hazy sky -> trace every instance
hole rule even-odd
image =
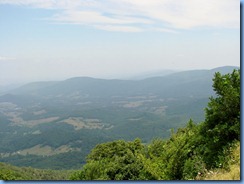
[[[208,69],[225,65],[240,66],[240,0],[234,0],[0,0],[0,86],[5,84],[43,80],[57,80],[77,76],[108,77],[123,77],[146,71],[170,69],[184,70],[193,69]]]

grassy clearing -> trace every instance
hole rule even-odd
[[[206,175],[202,178],[200,179],[205,180],[240,180],[240,143],[237,143],[235,147],[234,147],[230,156],[229,166],[228,169],[224,170],[225,169],[217,169],[213,171],[208,171]]]

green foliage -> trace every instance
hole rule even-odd
[[[143,175],[146,174],[152,179],[155,179],[151,173],[147,171],[144,167],[145,157],[145,146],[142,145],[140,139],[136,139],[131,142],[127,142],[122,140],[101,144],[96,146],[87,157],[87,163],[81,171],[74,173],[71,177],[72,180],[133,180],[148,179]]]
[[[186,179],[193,178],[203,169],[204,165],[194,151],[197,139],[195,139],[200,128],[190,120],[186,127],[178,130],[177,133],[172,133],[171,138],[168,140],[155,139],[149,145],[142,145],[139,139],[137,139],[131,142],[122,141],[122,140],[101,144],[96,146],[87,157],[87,163],[82,170],[74,173],[70,179],[75,180],[167,180]]]
[[[0,180],[67,180],[69,175],[74,171],[68,170],[64,170],[60,171],[54,170],[46,170],[36,169],[28,167],[18,167],[2,163],[0,163]]]
[[[229,148],[229,153],[230,154],[226,155],[229,159],[227,166],[225,169],[221,168],[215,168],[208,171],[203,175],[197,178],[199,180],[240,180],[241,177],[240,172],[240,142],[238,141],[234,141]]]
[[[185,128],[178,129],[177,133],[172,134],[170,139],[166,141],[164,145],[163,146],[164,150],[161,154],[159,158],[159,161],[163,163],[163,167],[162,168],[164,172],[164,177],[161,179],[170,180],[189,179],[190,176],[191,178],[196,175],[196,173],[200,172],[201,169],[196,161],[197,155],[196,151],[195,151],[198,139],[197,139],[199,128],[198,126],[194,124],[192,120],[190,120]],[[189,175],[187,170],[191,170],[194,171],[189,177]]]
[[[201,130],[200,134],[204,142],[204,149],[200,151],[202,151],[204,158],[204,160],[209,168],[212,167],[222,166],[226,154],[224,150],[229,147],[229,144],[236,140],[240,140],[240,70],[234,70],[231,74],[221,75],[220,73],[216,73],[215,75],[213,87],[217,95],[216,98],[211,97],[207,108],[206,109],[206,118]]]
[[[14,172],[10,170],[0,170],[0,180],[6,180],[4,181],[9,180],[23,180],[23,178],[18,174],[17,174]]]

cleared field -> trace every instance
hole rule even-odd
[[[55,121],[59,119],[59,117],[52,117],[40,119],[34,120],[25,121],[21,118],[19,114],[13,113],[12,114],[8,114],[9,117],[11,117],[12,125],[21,125],[31,127],[35,126],[39,124],[48,123]]]
[[[105,125],[98,119],[84,119],[81,117],[71,117],[62,121],[63,122],[69,124],[73,126],[74,126],[75,130],[79,130],[84,128],[89,129],[103,129]]]
[[[51,148],[53,147],[47,146],[43,146],[39,144],[40,145],[37,145],[33,147],[27,149],[21,150],[15,153],[21,155],[25,155],[29,154],[43,156],[49,156],[61,153],[63,153],[76,150],[79,151],[78,149],[70,148],[69,146],[65,145],[59,147],[55,149]]]

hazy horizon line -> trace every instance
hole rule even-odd
[[[189,71],[204,70],[213,70],[219,68],[227,67],[240,68],[240,66],[230,65],[222,65],[224,66],[220,66],[212,68],[190,69],[189,70],[185,69],[179,70],[181,69],[164,69],[150,70],[134,73],[135,74],[123,75],[119,74],[116,76],[112,74],[110,75],[96,76],[92,75],[76,75],[68,77],[59,77],[55,79],[49,78],[51,79],[44,79],[34,80],[36,79],[31,80],[21,81],[11,82],[3,84],[0,85],[1,88],[6,87],[16,86],[20,86],[32,83],[41,82],[56,82],[68,80],[74,78],[91,78],[95,79],[114,80],[141,80],[139,79],[132,79],[137,77],[141,78],[150,78],[150,76],[148,77],[145,76],[148,75],[152,75],[152,77],[155,77],[160,76],[160,72],[166,72],[168,71],[172,73],[166,74],[163,76],[168,75],[169,75],[173,73]],[[157,72],[158,74],[158,75],[156,74]]]

